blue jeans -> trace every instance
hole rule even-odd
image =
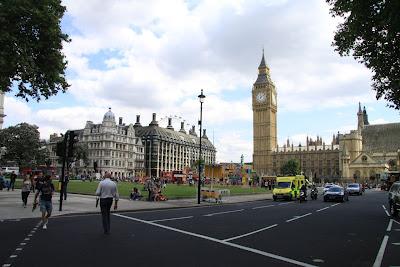
[[[40,210],[43,214],[43,212],[47,212],[47,217],[51,217],[50,216],[52,212],[52,201],[40,200]]]

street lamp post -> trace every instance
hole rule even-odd
[[[203,93],[203,89],[201,89],[201,94],[199,95],[198,96],[200,103],[200,118],[199,122],[200,130],[200,146],[198,168],[199,177],[198,178],[198,204],[200,204],[201,185],[201,169],[202,151],[202,105],[204,101],[205,96]]]

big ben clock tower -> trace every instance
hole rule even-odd
[[[277,146],[277,95],[275,87],[270,77],[269,68],[266,64],[263,51],[262,59],[258,69],[259,73],[256,81],[253,86],[252,93],[253,123],[253,167],[258,175],[272,175],[272,154]]]

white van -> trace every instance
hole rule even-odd
[[[2,167],[1,169],[3,174],[7,173],[11,173],[13,172],[17,175],[19,175],[19,167]]]

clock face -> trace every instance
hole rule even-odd
[[[276,105],[277,100],[276,102],[276,96],[273,92],[272,95],[272,104],[275,105]]]
[[[265,102],[266,98],[266,93],[263,93],[261,92],[257,94],[256,97],[257,102],[261,103],[264,102]]]

